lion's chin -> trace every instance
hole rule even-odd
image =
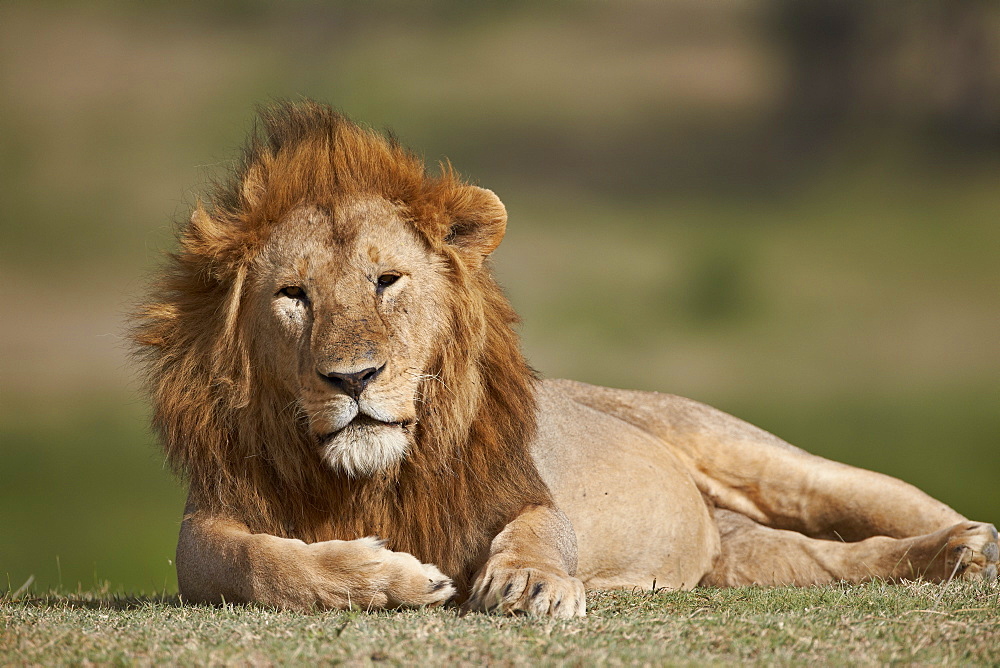
[[[331,467],[353,477],[361,477],[389,469],[404,457],[410,447],[405,424],[380,422],[362,415],[337,432],[324,438],[322,442],[322,456]]]

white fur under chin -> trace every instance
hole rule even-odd
[[[405,455],[409,447],[409,441],[402,428],[396,425],[382,424],[363,424],[351,423],[331,437],[324,446],[323,456],[330,466],[353,477],[360,477],[388,469],[400,461]]]

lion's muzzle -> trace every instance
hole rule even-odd
[[[409,448],[409,422],[383,422],[360,413],[356,418],[339,431],[320,438],[323,458],[334,468],[353,476],[365,475],[389,468],[404,457]]]

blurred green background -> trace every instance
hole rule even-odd
[[[336,105],[358,120],[393,130],[432,164],[448,156],[459,170],[499,193],[510,211],[509,235],[495,257],[496,270],[523,318],[524,346],[532,363],[547,376],[685,394],[743,417],[815,453],[903,477],[976,519],[1000,521],[1000,5],[989,2],[878,3],[855,1],[367,3],[217,1],[209,2],[6,2],[0,3],[0,276],[6,289],[0,320],[0,587],[18,589],[33,575],[35,590],[101,586],[123,591],[176,590],[171,561],[184,498],[146,428],[147,408],[129,361],[122,320],[172,239],[172,229],[213,174],[225,170],[249,126],[253,105],[277,97],[312,97]]]

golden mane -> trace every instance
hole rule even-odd
[[[134,338],[152,398],[155,424],[170,464],[187,479],[197,507],[237,519],[254,531],[312,541],[377,535],[387,540],[390,548],[410,552],[422,561],[436,563],[463,591],[493,538],[527,503],[549,503],[549,495],[526,450],[535,428],[534,375],[523,359],[513,327],[518,319],[485,265],[473,262],[449,240],[479,213],[476,195],[446,164],[439,175],[428,175],[422,160],[391,139],[359,126],[322,104],[280,103],[262,110],[236,169],[179,230],[179,246],[155,281],[151,297],[134,315]],[[423,381],[414,449],[395,470],[365,478],[351,478],[325,465],[290,397],[261,372],[253,357],[254,313],[244,306],[244,286],[252,275],[255,255],[278,223],[295,207],[308,203],[334,211],[345,199],[375,194],[401,206],[416,231],[448,263],[450,323]]]

